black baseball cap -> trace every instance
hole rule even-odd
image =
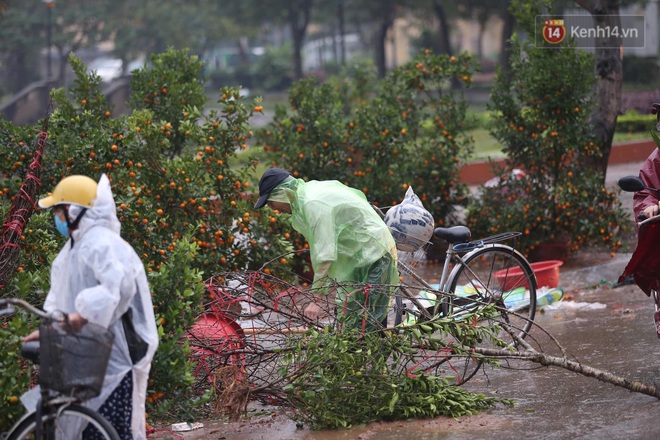
[[[259,198],[255,204],[253,209],[259,209],[266,205],[268,197],[275,187],[284,181],[287,177],[291,175],[288,171],[280,168],[272,168],[265,171],[259,182]]]

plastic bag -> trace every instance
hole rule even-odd
[[[430,239],[433,233],[434,227],[434,220],[430,212],[425,209],[420,199],[414,192],[411,186],[409,187],[402,202],[388,210],[385,217],[385,221],[396,243],[397,249],[404,252],[414,252],[427,243]]]

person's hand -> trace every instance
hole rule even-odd
[[[78,313],[76,312],[77,313],[72,313],[68,314],[68,322],[69,326],[73,329],[74,332],[78,332],[88,321],[84,318]]]
[[[305,309],[304,312],[305,317],[306,317],[312,320],[318,320],[322,312],[322,310],[316,302],[310,302]]]
[[[660,202],[657,204],[651,205],[647,207],[643,210],[643,214],[648,218],[650,218],[654,217],[658,214]]]
[[[21,340],[23,343],[35,340],[39,340],[39,330],[36,330],[21,338]]]

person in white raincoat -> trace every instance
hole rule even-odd
[[[51,286],[43,308],[49,312],[57,310],[67,313],[71,324],[94,323],[110,330],[115,338],[101,394],[84,404],[98,411],[117,429],[121,439],[146,439],[145,416],[146,391],[151,362],[158,345],[158,335],[148,283],[143,264],[133,248],[120,237],[120,226],[109,180],[104,174],[98,184],[87,176],[70,176],[63,179],[55,188],[52,195],[39,200],[39,207],[54,209],[57,231],[70,238],[54,260],[51,270]],[[38,332],[34,332],[24,339],[38,339]]]
[[[313,290],[318,293],[315,300],[305,307],[304,314],[311,319],[318,319],[322,312],[320,305],[324,300],[324,296],[334,291],[337,310],[351,326],[367,330],[379,329],[379,325],[387,326],[387,313],[391,297],[399,282],[396,245],[388,227],[368,202],[364,194],[335,180],[306,182],[295,178],[285,170],[278,168],[271,168],[264,173],[259,184],[260,197],[253,208],[259,209],[267,204],[273,209],[291,214],[292,227],[304,235],[310,246],[310,255],[314,276]]]

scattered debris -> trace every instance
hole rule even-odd
[[[561,309],[572,310],[597,310],[606,308],[606,305],[601,303],[597,303],[578,302],[567,300],[556,302],[545,307],[549,310],[557,310]]]
[[[180,423],[176,423],[172,424],[172,431],[175,432],[183,432],[190,431],[203,428],[203,423],[197,422],[192,423],[186,422],[182,422]]]

